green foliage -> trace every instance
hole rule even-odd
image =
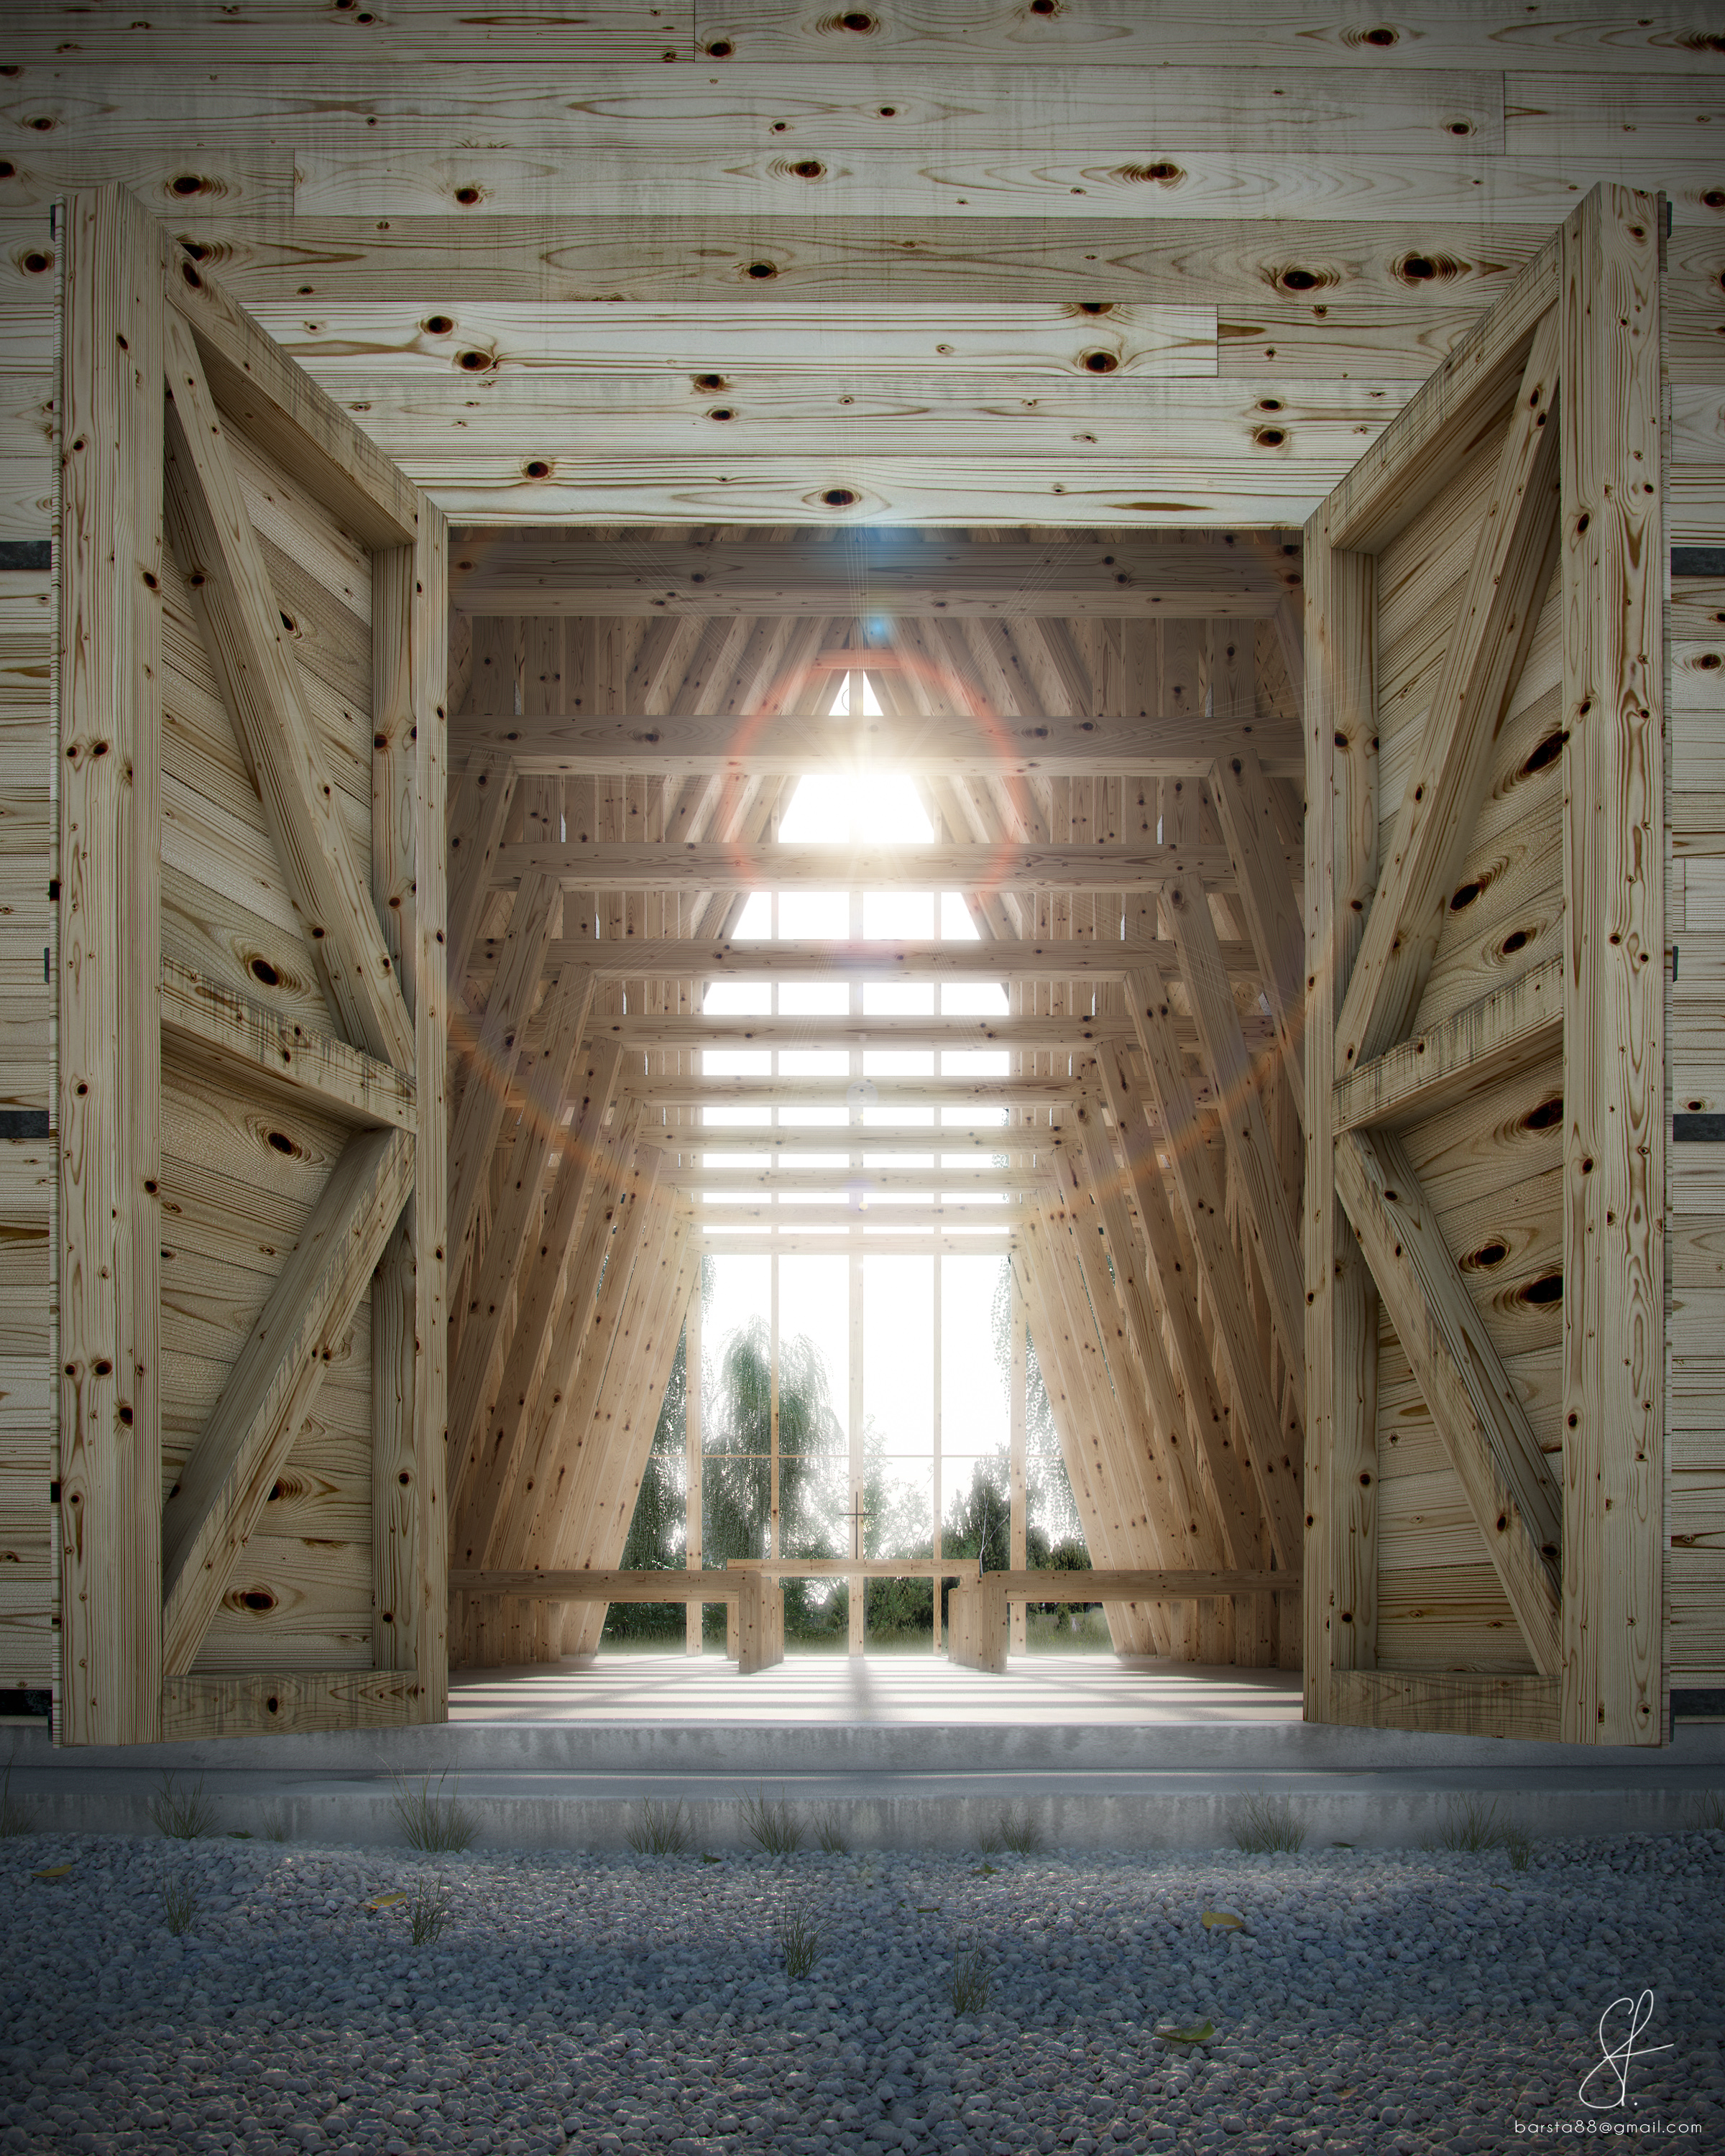
[[[13,1798],[10,1793],[12,1763],[8,1762],[3,1777],[0,1779],[0,1839],[23,1835],[33,1830],[36,1818],[33,1808]]]
[[[774,1856],[793,1855],[801,1847],[807,1830],[795,1808],[783,1795],[771,1799],[758,1789],[743,1799],[742,1819],[745,1830],[764,1853]]]
[[[448,1920],[449,1907],[446,1887],[439,1876],[420,1879],[410,1894],[404,1907],[412,1943],[416,1946],[434,1943],[441,1934]]]
[[[830,1855],[848,1854],[849,1844],[839,1813],[834,1806],[822,1807],[814,1815],[814,1828],[819,1845],[823,1852]]]
[[[1497,1803],[1459,1795],[1450,1798],[1439,1840],[1441,1846],[1458,1852],[1479,1853],[1499,1845],[1505,1837],[1497,1820]]]
[[[1002,1813],[999,1826],[1000,1842],[1005,1850],[1019,1855],[1034,1854],[1045,1846],[1045,1836],[1029,1805],[1019,1808],[1009,1808]]]
[[[445,1769],[434,1791],[428,1774],[418,1788],[398,1777],[391,1805],[409,1845],[427,1852],[459,1851],[469,1848],[478,1835],[478,1816],[460,1803],[455,1792],[445,1796],[442,1791],[449,1770]]]
[[[811,1974],[824,1945],[826,1926],[803,1900],[793,1898],[782,1905],[776,1921],[777,1937],[788,1977],[798,1980]]]
[[[1238,1848],[1249,1853],[1295,1853],[1304,1845],[1307,1830],[1295,1817],[1286,1799],[1255,1795],[1245,1797],[1230,1822],[1230,1830]]]
[[[172,1937],[183,1936],[195,1923],[200,1906],[196,1876],[188,1870],[164,1881],[159,1890],[166,1928]]]
[[[1705,1790],[1698,1794],[1694,1802],[1692,1824],[1696,1830],[1702,1831],[1725,1831],[1725,1793],[1718,1790]]]
[[[213,1825],[216,1806],[203,1793],[202,1779],[190,1791],[178,1789],[174,1774],[167,1774],[146,1805],[147,1815],[163,1837],[190,1840],[208,1835]]]
[[[1503,1844],[1513,1870],[1525,1871],[1530,1868],[1533,1848],[1532,1838],[1523,1828],[1511,1828],[1503,1835]]]
[[[682,1799],[664,1804],[649,1798],[642,1799],[626,1833],[629,1846],[637,1855],[659,1856],[681,1855],[689,1848],[693,1839]]]
[[[954,2016],[978,2014],[986,2010],[991,1990],[991,1978],[988,1965],[981,1949],[974,1947],[963,1950],[956,1958],[951,1989]]]

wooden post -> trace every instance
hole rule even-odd
[[[932,1260],[932,1556],[937,1560],[942,1555],[943,1505],[942,1448],[942,1257],[937,1251]],[[933,1581],[936,1618],[932,1626],[933,1653],[939,1654],[942,1644],[937,1610],[939,1582]]]
[[[58,1388],[61,1634],[59,1732],[69,1743],[151,1742],[162,1734],[159,957],[164,313],[161,234],[133,200],[118,187],[72,197],[66,211],[60,447],[58,1066],[59,1362]]]
[[[853,1554],[861,1555],[861,1521],[865,1498],[864,1432],[864,1336],[863,1260],[853,1254],[849,1265],[849,1468],[850,1507],[853,1533],[858,1546]],[[850,1576],[848,1584],[849,1614],[849,1654],[860,1656],[865,1650],[865,1601],[864,1578],[860,1573]],[[937,1582],[936,1628],[938,1631],[938,1585]]]
[[[1562,261],[1562,547],[1564,726],[1564,1172],[1563,1676],[1562,1737],[1570,1743],[1658,1744],[1663,1741],[1661,1642],[1664,1548],[1664,795],[1662,608],[1666,563],[1661,441],[1661,198],[1608,184],[1595,189],[1563,228]]]
[[[776,1251],[770,1258],[769,1419],[769,1526],[768,1555],[775,1558],[780,1555],[780,1464],[779,1440],[780,1319],[779,1298],[779,1259]]]
[[[439,1722],[447,1714],[448,1528],[444,1486],[447,1426],[446,1072],[449,996],[443,943],[445,912],[446,531],[441,513],[423,502],[421,533],[414,547],[382,550],[373,558],[374,701],[372,896],[414,1028],[416,1108],[414,1194],[391,1239],[373,1287],[373,1666],[417,1674],[418,1717]]]
[[[1010,1331],[1009,1384],[1009,1508],[1010,1562],[1014,1570],[1027,1569],[1027,1492],[1026,1478],[1028,1361],[1026,1344],[1027,1322],[1022,1291],[1015,1275],[1009,1266],[1009,1321]],[[1011,1652],[1027,1652],[1027,1603],[1018,1599],[1011,1604]]]
[[[1376,1296],[1357,1242],[1335,1196],[1333,1110],[1336,1024],[1377,871],[1377,787],[1374,561],[1332,547],[1320,511],[1306,533],[1307,798],[1307,850],[1306,1171],[1303,1202],[1307,1368],[1304,1697],[1307,1719],[1333,1720],[1330,1673],[1374,1666],[1377,1603]]]
[[[685,1332],[686,1480],[685,1486],[685,1568],[696,1573],[702,1568],[704,1523],[702,1401],[702,1307],[700,1265],[697,1259],[695,1289],[690,1302]],[[702,1605],[693,1601],[685,1606],[685,1652],[698,1656],[702,1650]]]

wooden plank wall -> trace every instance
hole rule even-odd
[[[852,16],[790,0],[721,10],[619,1],[557,22],[289,7],[252,20],[208,0],[170,0],[145,15],[51,0],[8,19],[0,123],[0,290],[7,392],[0,414],[0,536],[45,529],[43,433],[53,260],[42,212],[68,187],[116,177],[199,247],[234,290],[454,518],[482,521],[1029,521],[1297,525],[1595,181],[1614,179],[1670,196],[1674,536],[1701,543],[1719,526],[1725,449],[1712,360],[1722,319],[1725,201],[1710,131],[1724,60],[1707,8],[1688,0],[1497,23],[1464,0],[1430,0],[1414,23],[1360,29],[1236,0],[1151,10],[1120,0],[1029,10],[1014,0],[886,0]]]

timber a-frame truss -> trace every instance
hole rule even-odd
[[[459,1086],[451,1156],[453,1658],[521,1663],[596,1644],[604,1605],[522,1594],[521,1583],[617,1567],[701,1251],[1004,1253],[1050,1396],[1096,1565],[1183,1584],[1179,1596],[1108,1605],[1117,1645],[1213,1664],[1298,1657],[1303,1330],[1298,1235],[1301,968],[1297,569],[1277,549],[1194,543],[902,542],[881,572],[905,585],[888,622],[860,619],[829,547],[762,538],[566,542],[472,534],[454,546],[466,691],[453,724],[451,951]],[[897,887],[961,891],[980,942],[906,943],[732,941],[750,891]],[[909,775],[937,835],[900,850],[787,845],[777,822],[803,773]],[[708,1106],[842,1107],[875,1049],[1008,1051],[1006,1075],[880,1078],[845,1127],[703,1124]],[[729,1019],[703,1012],[706,983],[729,979],[849,983],[847,1013]],[[1004,1018],[868,1016],[866,983],[1004,982]],[[711,1075],[704,1050],[778,1045],[850,1055],[848,1077]],[[880,715],[851,726],[827,716],[838,673],[870,687]],[[617,574],[655,547],[645,600]],[[859,1188],[911,1200],[859,1215]],[[1129,557],[1137,612],[1123,619],[1118,580]],[[898,1165],[934,1145],[945,1165]]]
[[[1664,489],[1661,431],[1661,198],[1600,187],[1315,514],[1307,529],[1307,789],[1305,1263],[1307,1348],[1307,1707],[1309,1718],[1625,1745],[1661,1743],[1664,1534]]]
[[[442,516],[127,196],[116,188],[70,198],[65,214],[59,552],[57,1153],[59,1737],[83,1744],[441,1719],[445,1711],[444,916],[444,543]]]

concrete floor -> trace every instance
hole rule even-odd
[[[451,1722],[616,1722],[715,1724],[1098,1726],[1216,1723],[1268,1727],[1301,1720],[1301,1678],[1296,1671],[1199,1668],[1092,1654],[1015,1656],[1003,1676],[957,1667],[943,1656],[905,1650],[851,1656],[839,1653],[792,1654],[780,1665],[744,1678],[718,1654],[619,1652],[538,1671],[462,1671],[451,1675]]]

